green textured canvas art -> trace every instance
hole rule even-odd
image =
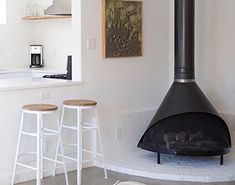
[[[103,0],[103,57],[123,57],[138,56],[142,56],[142,2],[138,1],[131,1],[109,0]]]

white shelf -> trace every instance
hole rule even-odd
[[[55,19],[70,19],[73,17],[70,15],[46,15],[44,16],[26,16],[21,19],[26,20],[40,20]]]

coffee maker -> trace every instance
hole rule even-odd
[[[41,45],[30,45],[30,68],[39,68],[43,67],[43,46]]]

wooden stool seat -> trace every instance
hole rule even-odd
[[[92,100],[88,100],[76,99],[72,99],[70,100],[66,100],[62,103],[65,105],[72,106],[93,106],[97,105],[97,102]]]
[[[24,105],[23,108],[23,110],[34,111],[54,111],[58,109],[59,108],[55,105],[49,104],[27,104],[29,105]]]

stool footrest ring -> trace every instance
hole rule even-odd
[[[15,163],[19,166],[33,170],[37,171],[37,168],[30,166],[19,162]]]
[[[88,150],[84,149],[82,149],[82,151],[87,153],[94,154],[98,156],[102,156],[102,154]]]

